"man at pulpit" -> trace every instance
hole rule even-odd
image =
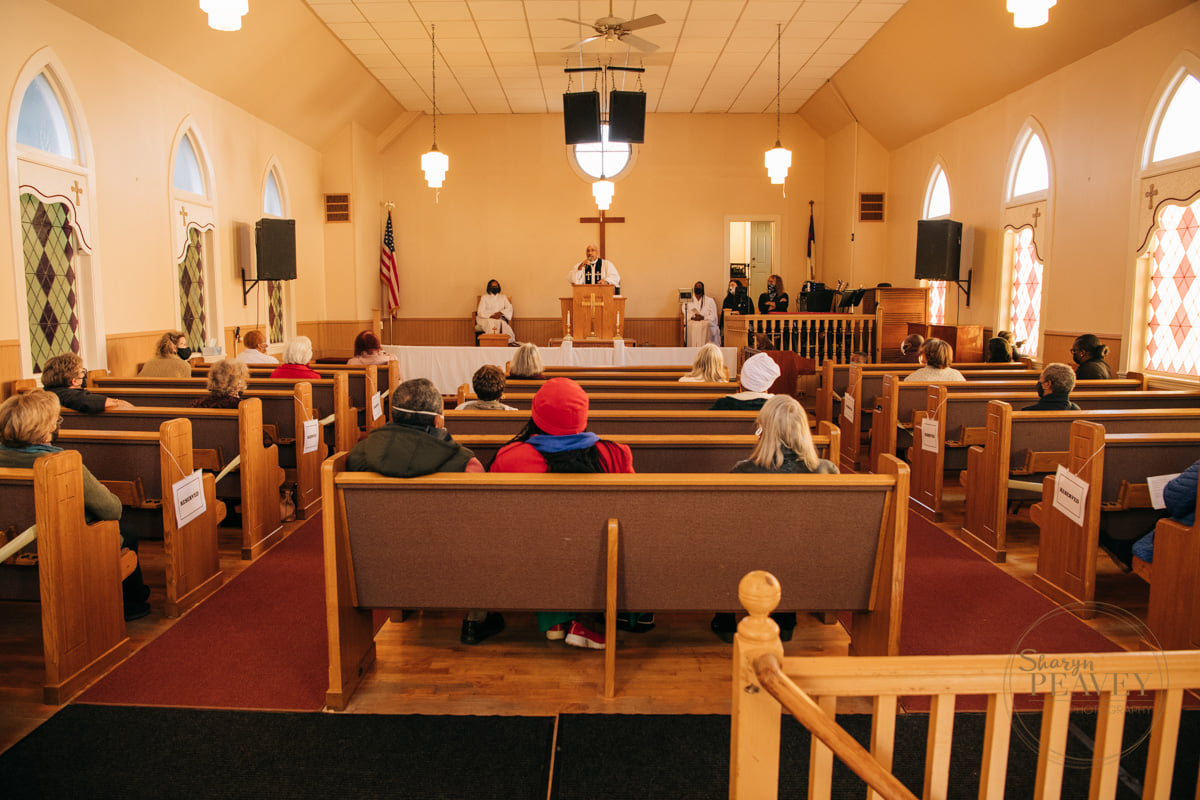
[[[585,259],[577,264],[570,271],[567,278],[572,285],[612,285],[619,288],[620,284],[620,275],[610,260],[600,258],[599,249],[595,244],[588,244]]]

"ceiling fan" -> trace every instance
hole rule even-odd
[[[630,20],[623,20],[612,15],[612,0],[610,0],[609,16],[598,19],[592,23],[566,18],[558,18],[563,21],[592,28],[596,33],[561,49],[566,50],[574,49],[591,42],[602,39],[608,42],[616,41],[633,47],[644,53],[652,53],[659,49],[658,45],[630,33],[631,31],[666,23],[659,15],[654,14]]]

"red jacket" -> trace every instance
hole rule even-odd
[[[273,370],[269,377],[297,380],[321,379],[322,376],[304,364],[295,364],[285,363]]]
[[[532,445],[525,442],[518,442],[504,446],[497,454],[490,468],[490,472],[533,473],[547,473],[547,464],[541,453]],[[596,445],[599,453],[604,473],[633,473],[632,454],[627,445],[601,440]]]

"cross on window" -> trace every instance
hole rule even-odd
[[[1035,209],[1032,215],[1033,221],[1033,227],[1036,229],[1038,222],[1038,220],[1042,214],[1041,215],[1040,209]]]
[[[179,213],[182,218],[186,227],[187,219],[188,214],[185,207],[181,205]]]
[[[1148,198],[1148,209],[1153,210],[1154,204],[1154,197],[1159,193],[1154,184],[1152,183],[1149,188],[1149,190],[1143,194]]]
[[[75,196],[75,202],[77,206],[81,204],[81,196],[83,189],[79,184],[77,179],[69,189]]]

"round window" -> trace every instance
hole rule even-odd
[[[612,179],[619,176],[631,166],[633,159],[632,147],[627,143],[608,142],[609,127],[606,123],[601,128],[602,142],[573,145],[571,149],[572,163],[585,179],[596,180],[603,178]]]

